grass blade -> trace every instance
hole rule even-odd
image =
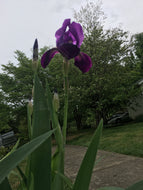
[[[74,185],[73,190],[77,190],[81,189],[84,190],[88,190],[92,173],[92,172],[94,165],[96,157],[98,147],[100,138],[102,131],[103,124],[103,120],[101,120],[97,129],[94,135],[88,148],[81,165],[77,176]]]
[[[7,177],[10,171],[16,167],[25,157],[29,155],[36,149],[44,142],[53,134],[54,130],[51,130],[51,131],[44,134],[32,140],[19,148],[13,152],[8,156],[4,159],[0,161],[0,184],[5,178],[6,177]]]

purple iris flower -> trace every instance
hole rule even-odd
[[[61,28],[57,30],[55,34],[56,40],[56,48],[53,48],[44,53],[41,59],[41,64],[43,68],[47,68],[46,67],[54,56],[55,54],[59,53],[68,60],[74,58],[75,62],[73,63],[84,73],[89,71],[89,70],[92,66],[91,58],[86,54],[82,52],[80,52],[80,47],[83,41],[84,37],[82,28],[80,24],[75,22],[70,23],[70,19],[65,19]]]

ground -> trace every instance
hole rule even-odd
[[[130,156],[99,150],[98,149],[97,159],[99,162],[95,166],[93,170],[93,173],[89,190],[94,190],[100,187],[109,186],[114,186],[119,187],[126,188],[134,183],[135,183],[143,179],[143,158],[133,157],[135,156]],[[74,180],[78,171],[80,165],[84,155],[87,149],[86,147],[68,145],[66,146],[65,159],[65,172],[67,176]]]

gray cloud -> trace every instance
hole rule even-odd
[[[55,11],[60,13],[66,9],[67,10],[73,9],[75,7],[73,6],[81,5],[82,2],[84,2],[84,0],[83,1],[79,0],[71,0],[73,1],[69,0],[65,0],[61,1],[54,0],[52,3],[52,7],[51,5],[53,11]]]
[[[0,64],[4,64],[13,59],[15,53],[13,53],[16,49],[24,51],[28,56],[32,56],[30,50],[33,44],[35,38],[39,38],[39,46],[42,47],[45,45],[55,45],[55,31],[61,26],[64,19],[73,17],[73,9],[78,10],[81,6],[81,5],[85,4],[86,0],[65,0],[61,1],[57,0],[26,0],[22,1],[16,0],[6,0],[2,1],[0,0],[0,22],[1,26],[0,45]],[[103,9],[108,18],[106,24],[107,27],[118,26],[121,22],[123,27],[133,33],[142,32],[143,30],[143,24],[142,20],[143,16],[143,1],[141,0],[133,1],[135,0],[102,0],[103,4]]]
[[[122,23],[123,28],[130,31],[132,33],[142,32],[143,30],[143,24],[142,20],[143,16],[143,10],[142,12],[143,6],[143,1],[141,0],[136,1],[132,0],[115,0],[117,1],[111,0],[101,0],[103,1],[103,5],[104,9],[107,13],[107,16],[109,16],[110,21],[114,22],[111,24],[116,25],[118,25],[118,23]]]

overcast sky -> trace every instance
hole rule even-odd
[[[27,56],[31,56],[30,48],[32,48],[35,38],[38,38],[40,48],[46,45],[55,46],[55,31],[62,25],[64,18],[73,18],[73,9],[79,10],[82,5],[85,5],[86,0],[61,0],[63,1],[55,0],[0,0],[0,65],[9,63],[7,61],[14,61],[14,51],[19,50],[23,51]],[[110,27],[109,28],[121,25],[123,29],[129,31],[133,34],[136,33],[143,32],[143,0],[102,0],[103,6],[102,6],[106,16],[107,16],[106,27]],[[97,2],[96,0],[93,2]]]

